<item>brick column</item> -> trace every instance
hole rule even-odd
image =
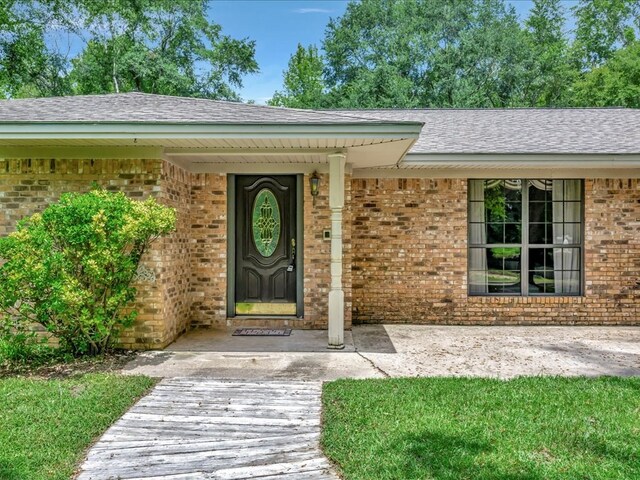
[[[330,177],[329,182],[329,203],[331,214],[331,282],[328,303],[328,349],[344,349],[344,294],[342,283],[343,244],[342,239],[342,213],[344,205],[344,190],[346,154],[332,154],[328,156]]]

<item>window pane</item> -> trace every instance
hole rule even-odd
[[[564,196],[563,200],[568,201],[580,201],[582,196],[582,182],[579,180],[563,180],[563,190]]]
[[[477,294],[488,293],[487,274],[487,263],[486,248],[471,248],[469,258],[469,292]]]
[[[520,271],[489,271],[488,278],[488,293],[497,293],[521,295],[521,290]]]
[[[573,245],[581,243],[581,234],[582,228],[580,223],[571,223],[559,224],[553,223],[553,244]]]
[[[520,294],[520,260],[521,248],[511,247],[489,248],[491,249],[474,248],[470,249],[469,266],[469,289],[471,293],[495,293]]]
[[[564,202],[564,222],[579,222],[581,219],[581,204],[578,202]]]
[[[581,252],[579,248],[530,248],[529,253],[528,294],[579,294],[580,288]]]
[[[504,224],[501,223],[497,224],[487,224],[487,242],[485,243],[492,244],[500,244],[504,243]]]
[[[581,257],[579,248],[553,248],[554,256],[554,267],[558,270],[580,270],[580,257]]]
[[[469,232],[470,236],[469,241],[471,245],[485,244],[487,243],[486,238],[486,224],[482,223],[471,223],[470,226],[470,230]]]
[[[555,293],[559,294],[568,295],[568,294],[575,295],[579,294],[580,290],[580,270],[564,271],[555,272]]]
[[[487,258],[489,269],[520,270],[521,252],[521,247],[495,247],[488,249],[488,253]]]
[[[529,202],[547,202],[551,201],[552,197],[552,190],[553,180],[529,180],[528,182]]]
[[[486,221],[495,223],[504,222],[519,222],[521,219],[521,198],[522,194],[520,180],[495,180],[495,181],[485,181],[484,197],[486,217]]]
[[[488,249],[487,259],[488,267],[488,278],[489,293],[511,293],[516,294],[520,293],[520,272],[521,250],[519,247],[497,247]]]
[[[564,237],[567,244],[581,244],[581,233],[582,229],[580,223],[568,223],[564,225]]]
[[[484,202],[471,202],[469,210],[469,220],[472,222],[485,222],[484,211]]]
[[[529,209],[529,221],[536,223],[545,223],[547,220],[547,216],[546,212],[547,208],[547,203],[537,202],[530,202]]]
[[[494,203],[485,203],[485,211],[486,221],[495,223],[500,222],[504,222],[506,218],[506,214],[505,203],[498,200]]]
[[[555,273],[551,270],[545,271],[529,271],[528,291],[530,295],[555,293]]]
[[[522,220],[522,202],[507,202],[505,206],[506,209],[505,222],[516,223],[520,223]]]
[[[551,225],[547,223],[541,223],[539,224],[530,224],[529,229],[529,244],[544,244],[551,243]]]
[[[506,200],[510,202],[520,202],[522,198],[522,186],[520,180],[503,180],[503,192],[504,190]]]
[[[510,244],[511,243],[521,243],[521,223],[516,224],[505,224],[505,238],[504,243]]]
[[[541,271],[548,270],[553,271],[554,263],[553,248],[529,248],[529,270],[534,271]]]

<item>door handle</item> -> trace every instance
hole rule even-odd
[[[293,271],[295,267],[296,249],[296,242],[294,238],[292,238],[291,241],[291,262],[287,268],[287,272],[291,272]]]

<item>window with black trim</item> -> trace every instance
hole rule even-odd
[[[468,188],[469,208],[469,246],[468,250],[469,280],[469,294],[474,295],[557,296],[574,296],[582,294],[583,262],[583,180],[496,179],[492,180],[469,180]]]

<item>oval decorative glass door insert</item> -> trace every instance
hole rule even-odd
[[[264,187],[257,195],[254,201],[252,215],[252,229],[253,237],[256,248],[261,255],[265,257],[270,257],[276,249],[280,238],[280,229],[281,221],[280,212],[276,197],[270,189]]]

